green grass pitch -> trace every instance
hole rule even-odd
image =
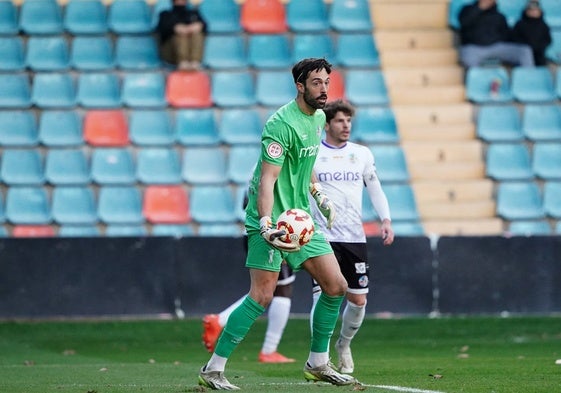
[[[365,386],[337,387],[319,383],[306,383],[303,378],[302,367],[308,352],[309,336],[307,319],[290,319],[279,351],[298,360],[296,364],[264,365],[256,361],[266,325],[266,319],[260,319],[229,360],[226,376],[246,392],[346,392],[351,391],[433,393],[548,393],[561,392],[561,366],[554,363],[561,358],[561,317],[457,318],[434,319],[418,318],[384,319],[368,318],[354,341],[355,375]],[[36,322],[0,322],[0,393],[128,393],[132,392],[169,393],[202,392],[207,390],[197,386],[197,372],[209,356],[200,343],[202,328],[200,319],[174,320]],[[337,360],[333,349],[330,355]]]

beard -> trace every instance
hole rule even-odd
[[[314,109],[322,109],[324,108],[327,101],[327,95],[323,94],[317,97],[313,97],[308,90],[309,89],[305,89],[303,96],[304,102],[309,106]],[[322,99],[325,98],[325,101],[321,102],[317,99]]]

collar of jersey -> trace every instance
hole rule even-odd
[[[346,147],[347,146],[347,142],[345,142],[345,144],[339,147],[328,144],[325,140],[322,140],[321,143],[328,148],[333,149],[342,149]]]

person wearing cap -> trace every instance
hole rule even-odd
[[[544,16],[538,0],[529,0],[520,17],[514,27],[512,37],[513,41],[529,45],[532,49],[535,65],[540,66],[544,66],[548,63],[545,54],[547,47],[552,43],[550,28],[544,19]]]

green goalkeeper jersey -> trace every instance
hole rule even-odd
[[[248,232],[259,229],[259,215],[257,209],[257,192],[261,174],[261,165],[262,161],[282,167],[274,188],[274,203],[271,217],[274,223],[278,215],[289,208],[300,208],[310,213],[310,209],[308,195],[312,172],[319,149],[322,131],[325,124],[325,113],[321,110],[316,110],[313,115],[307,115],[300,110],[297,103],[293,100],[276,111],[267,121],[264,127],[261,140],[261,154],[249,186],[249,200],[246,209],[246,228]]]

